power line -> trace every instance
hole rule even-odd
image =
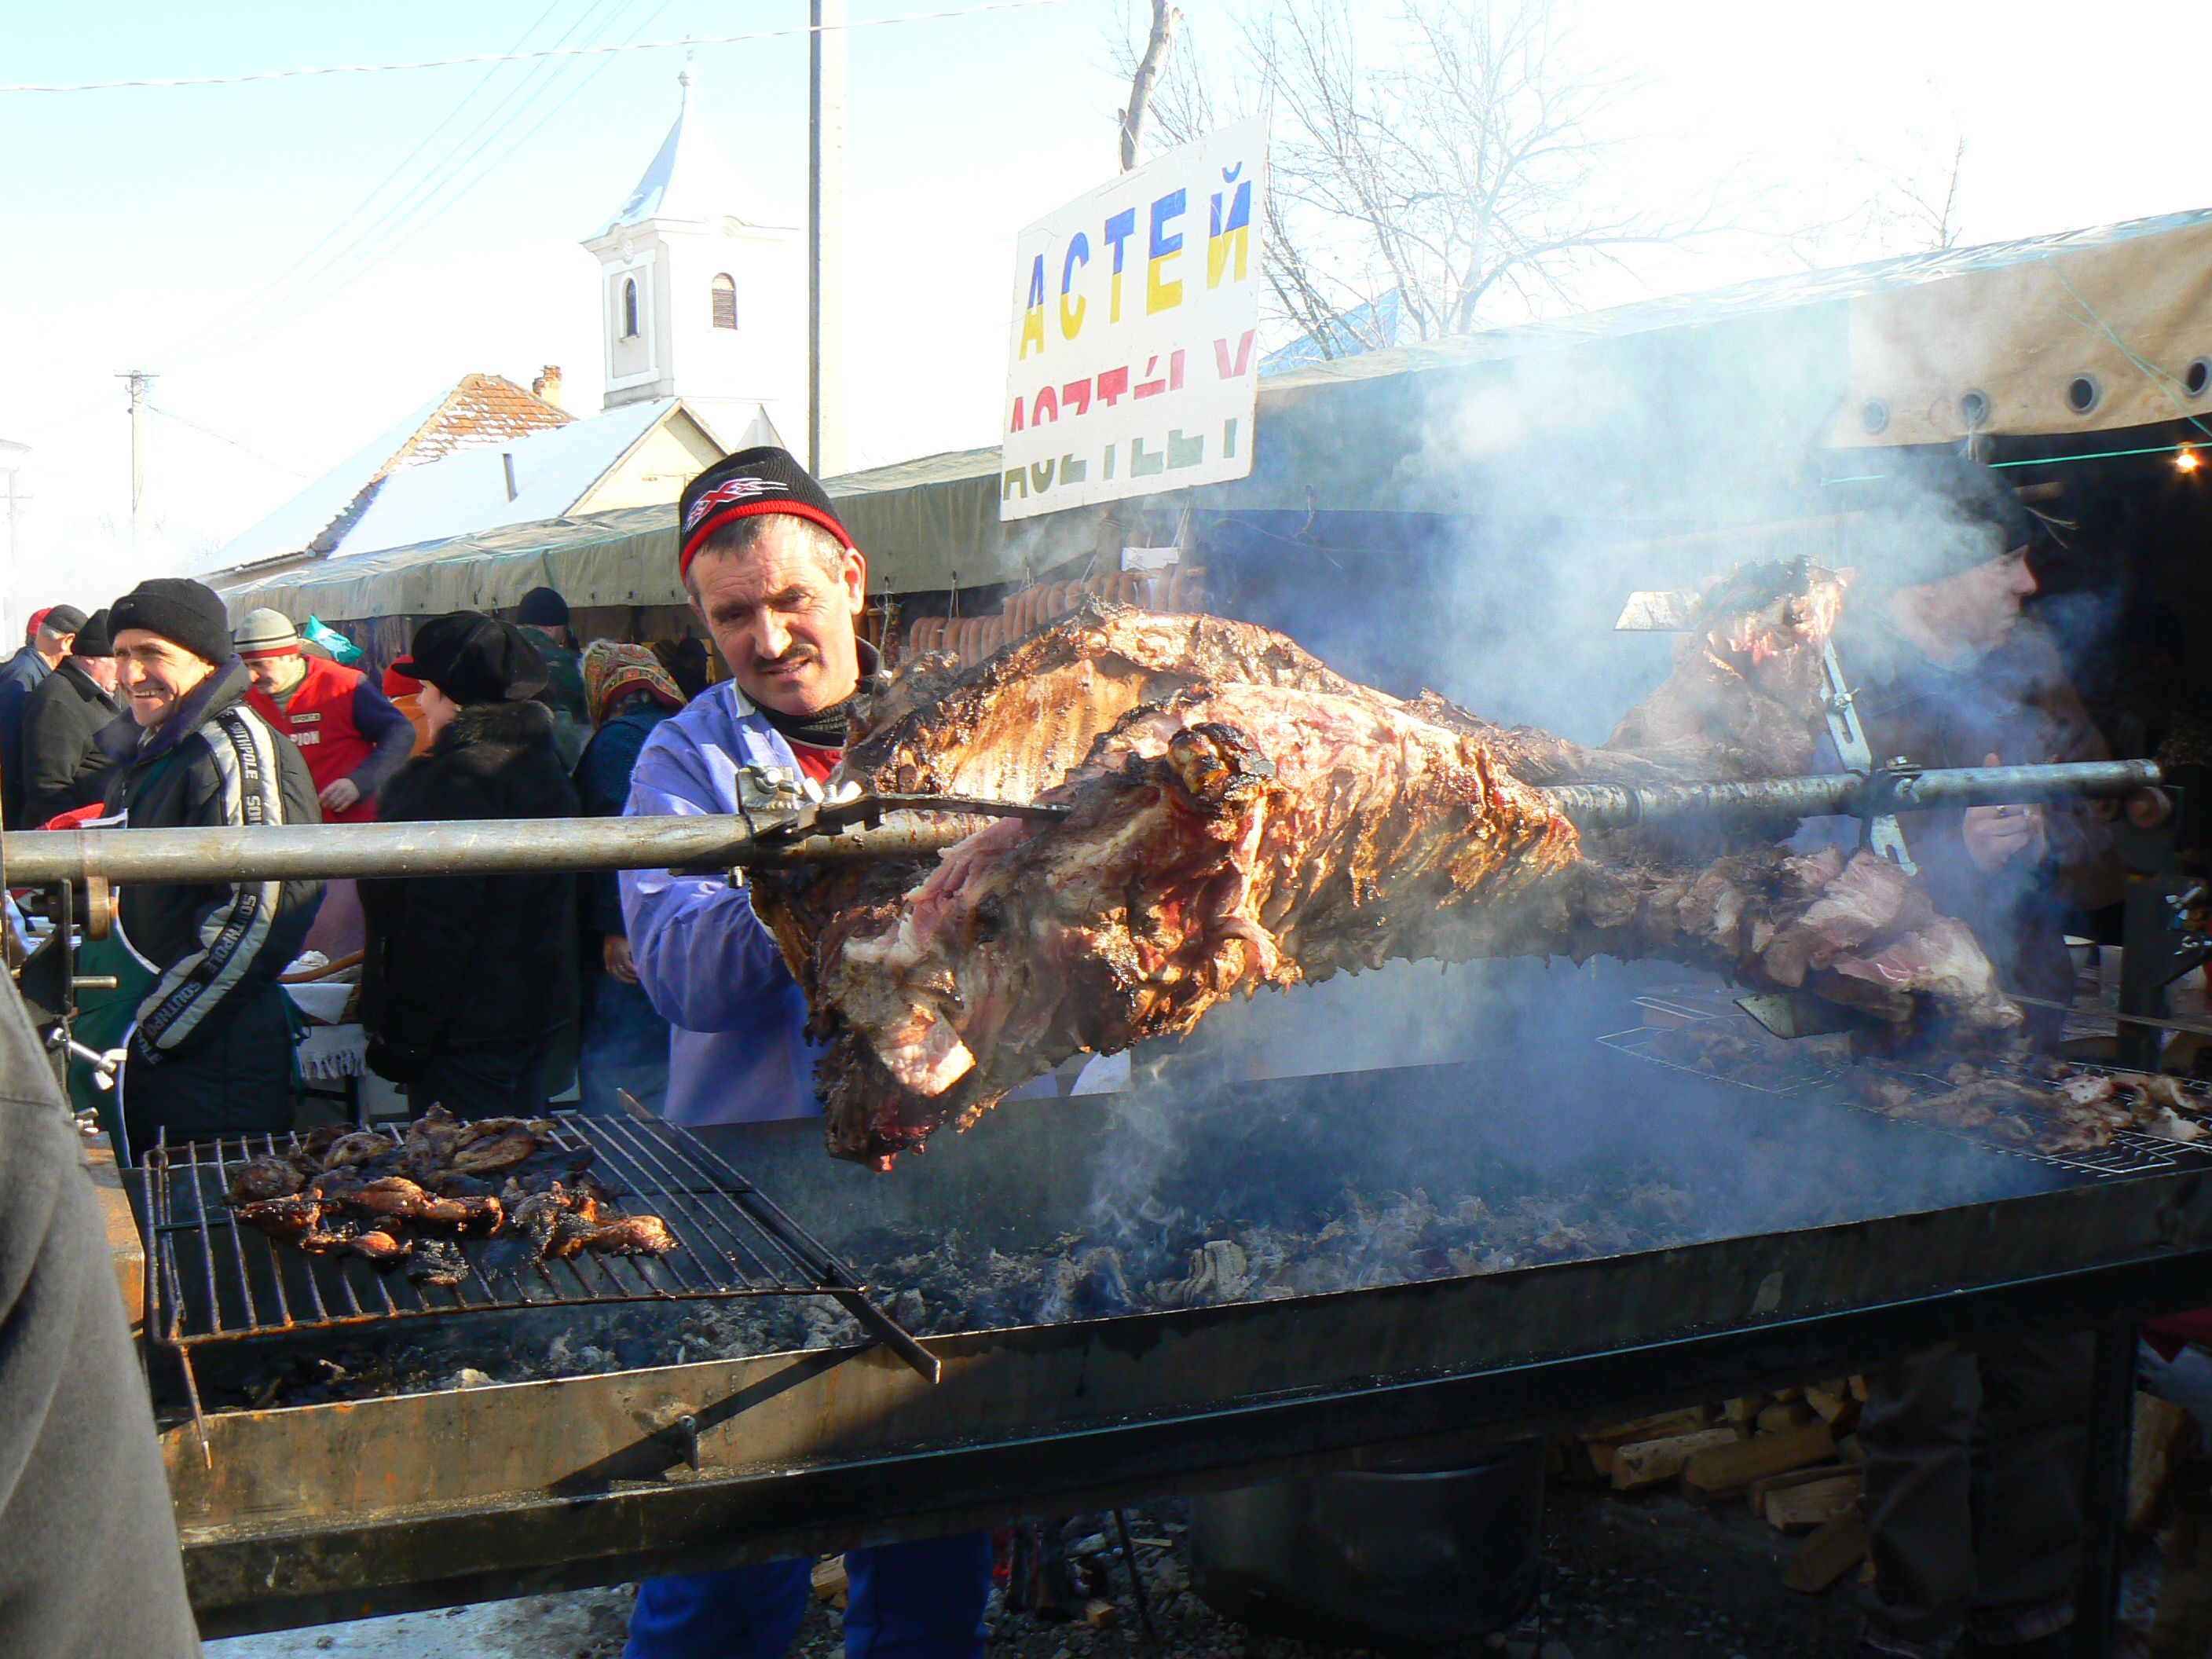
[[[237,307],[222,323],[187,340],[164,360],[174,366],[206,361],[254,343],[303,316],[357,281],[473,186],[473,183],[424,216],[440,193],[552,88],[568,66],[564,61],[546,75],[542,59],[393,203],[325,259],[289,295],[268,310],[233,324],[248,307]],[[613,9],[599,20],[586,42],[601,38],[633,0],[614,0]],[[561,35],[565,41],[592,20],[602,0],[592,0]],[[370,256],[347,263],[356,253],[374,245],[411,217],[416,222]],[[187,357],[179,355],[212,337],[213,343]],[[605,60],[583,77],[586,82],[605,66]],[[485,136],[464,155],[459,152],[481,134]],[[296,272],[312,252],[289,269]],[[523,101],[508,111],[519,95]]]
[[[375,200],[489,84],[500,70],[495,66],[489,70],[416,145],[361,201],[283,271],[224,315],[190,336],[161,356],[166,361],[220,333],[262,300],[273,294],[343,232],[348,224],[366,211]],[[516,39],[511,50],[519,50],[558,8],[562,0],[552,0],[543,13]]]
[[[155,413],[231,447],[267,466],[297,478],[309,479],[313,477],[261,454],[243,443],[168,410],[147,403],[146,407]]]
[[[846,31],[1067,3],[1069,0],[989,0],[985,3],[963,8],[857,21],[833,26],[801,26],[717,36],[691,36],[652,42],[628,42],[608,46],[567,46],[391,64],[323,65],[213,76],[122,80],[100,82],[56,84],[28,83],[0,85],[0,94],[40,94],[232,85],[312,76],[387,72],[551,58],[594,56],[732,44],[817,33],[830,29]]]

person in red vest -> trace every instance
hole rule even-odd
[[[317,789],[325,822],[370,822],[375,817],[374,799],[380,786],[407,760],[415,741],[414,726],[363,674],[321,657],[307,655],[293,622],[271,609],[249,612],[234,631],[235,647],[252,679],[248,702],[274,729],[290,737],[301,750]]]

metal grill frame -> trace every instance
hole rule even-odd
[[[342,1255],[315,1255],[243,1226],[225,1200],[233,1172],[249,1159],[300,1150],[299,1134],[226,1137],[172,1146],[164,1133],[146,1159],[145,1326],[148,1341],[178,1355],[195,1422],[204,1425],[191,1353],[195,1347],[309,1333],[404,1328],[404,1322],[527,1309],[817,1295],[833,1299],[928,1381],[937,1381],[939,1362],[868,1297],[860,1276],[722,1158],[678,1125],[555,1110],[555,1147],[592,1152],[591,1173],[624,1212],[659,1213],[679,1247],[665,1256],[578,1255],[540,1263],[488,1264],[485,1238],[455,1240],[471,1269],[461,1285],[436,1286]]]
[[[2103,1180],[2126,1179],[2212,1164],[2212,1140],[2201,1146],[2161,1139],[2132,1129],[2118,1130],[2106,1147],[2088,1151],[2054,1152],[2006,1145],[1952,1126],[1914,1117],[1915,1126],[1986,1150],[2065,1172]],[[1649,1044],[1669,1027],[1645,1025],[1600,1036],[1600,1044],[1640,1060],[1730,1087],[1790,1099],[1827,1098],[1850,1109],[1887,1120],[1887,1115],[1860,1100],[1834,1094],[1831,1078],[1814,1076],[1783,1089],[1697,1069],[1650,1051]],[[1730,1002],[1723,1010],[1706,1006],[1717,994],[1705,987],[1674,987],[1638,995],[1632,1001],[1684,1024],[1719,1024],[1746,1016]],[[2067,1061],[2082,1073],[2105,1076],[2126,1068],[2091,1061]],[[1929,1073],[1912,1073],[1925,1080],[1933,1092],[1946,1092],[1954,1086],[1948,1080]],[[2212,1090],[2193,1086],[2189,1092],[2205,1096],[2204,1111],[2212,1115]]]

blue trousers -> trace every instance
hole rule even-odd
[[[982,1614],[990,1584],[991,1550],[988,1533],[977,1531],[906,1544],[855,1549],[844,1556],[851,1588],[843,1626],[847,1659],[980,1659],[983,1650]],[[799,1627],[810,1592],[811,1560],[787,1559],[713,1572],[661,1577],[640,1584],[623,1659],[781,1659]]]

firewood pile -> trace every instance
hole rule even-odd
[[[1866,1557],[1868,1534],[1860,1504],[1863,1484],[1856,1428],[1867,1393],[1864,1378],[1855,1375],[1589,1427],[1553,1439],[1548,1471],[1555,1477],[1628,1492],[1674,1486],[1692,1502],[1705,1508],[1741,1502],[1777,1530],[1802,1537],[1784,1574],[1786,1587],[1814,1594],[1824,1590]]]

